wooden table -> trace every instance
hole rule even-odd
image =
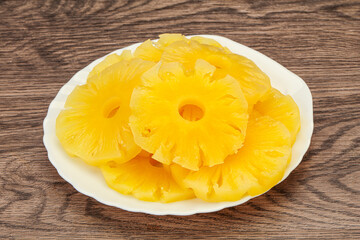
[[[183,0],[167,1],[44,1],[0,1],[0,235],[0,239],[99,238],[104,239],[127,238],[137,239],[148,238],[207,238],[285,239],[296,238],[339,239],[360,239],[360,38],[360,2],[355,0],[343,1],[189,1]],[[227,37],[257,50],[274,59],[304,79],[312,91],[314,104],[315,129],[311,146],[302,163],[285,181],[267,193],[242,205],[217,212],[184,217],[172,216],[155,216],[139,213],[132,213],[104,205],[91,198],[79,193],[60,177],[48,160],[42,141],[43,132],[42,125],[49,104],[60,88],[72,75],[92,61],[116,49],[157,36],[165,32],[174,32],[186,34],[215,34]]]

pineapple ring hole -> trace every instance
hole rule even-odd
[[[164,166],[163,165],[162,163],[155,160],[151,158],[149,161],[149,162],[152,166],[160,168]]]
[[[113,99],[109,99],[103,106],[103,116],[106,118],[113,118],[117,113],[120,107],[120,99],[116,98],[111,98]]]
[[[181,117],[186,120],[191,121],[197,121],[203,118],[204,114],[204,112],[203,108],[200,104],[192,102],[185,102],[185,103],[180,105],[179,110],[178,110]]]

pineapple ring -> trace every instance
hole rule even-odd
[[[144,42],[138,47],[137,47],[134,53],[134,55],[135,57],[143,59],[143,60],[157,62],[160,60],[162,52],[161,50],[154,46],[153,42],[150,40],[148,40]]]
[[[188,40],[184,35],[180,34],[160,34],[159,37],[159,39],[155,44],[158,48],[162,50],[166,47],[175,42],[180,41],[188,41]]]
[[[195,37],[191,37],[190,39],[197,42],[201,44],[204,44],[215,47],[222,49],[226,49],[227,51],[229,50],[225,48],[220,44],[216,41],[212,39],[199,36],[193,36]]]
[[[197,59],[203,59],[207,61],[211,64],[217,67],[214,77],[220,79],[229,74],[239,82],[245,97],[249,105],[249,111],[255,103],[270,89],[270,78],[258,68],[254,62],[247,58],[236,54],[230,53],[228,49],[224,48],[219,48],[214,42],[209,40],[206,45],[205,43],[206,38],[196,38],[185,41],[177,41],[165,47],[161,59],[165,62],[179,62],[185,65],[188,69],[192,69]]]
[[[254,196],[264,193],[280,181],[287,166],[291,154],[290,133],[282,123],[273,119],[268,116],[261,116],[257,113],[253,113],[249,121],[244,145],[237,153],[226,158],[224,163],[213,167],[203,167],[198,171],[190,171],[181,167],[176,164],[171,165],[171,170],[175,179],[179,185],[193,189],[197,197],[209,202],[231,201],[235,201],[240,199],[247,194]]]
[[[134,53],[134,57],[140,58],[144,60],[157,62],[160,61],[163,52],[165,48],[175,42],[180,42],[178,41],[189,43],[189,39],[184,36],[180,34],[161,34],[158,41],[154,43],[154,42],[149,39],[142,43],[136,49]],[[195,36],[190,38],[191,40],[203,45],[206,45],[218,48],[222,50],[227,53],[231,53],[231,51],[225,47],[224,47],[216,41],[212,39],[199,36]]]
[[[108,55],[105,59],[95,66],[89,74],[88,77],[88,82],[90,79],[90,82],[92,78],[96,79],[101,72],[108,67],[123,60],[130,60],[134,57],[133,56],[130,50],[125,50],[120,54],[122,55],[112,54]]]
[[[245,57],[233,53],[228,49],[212,39],[199,36],[195,36],[189,39],[180,34],[162,34],[157,42],[153,43],[150,39],[144,42],[135,50],[134,56],[149,61],[158,62],[161,60],[165,62],[179,62],[185,65],[187,70],[192,70],[197,59],[203,59],[217,67],[214,77],[219,79],[223,78],[228,74],[238,80],[249,106],[249,111],[251,111],[252,107],[270,88],[270,78],[258,68],[255,63]]]
[[[128,61],[122,61],[114,64],[99,73],[94,75],[85,85],[77,86],[68,97],[65,105],[65,109],[61,111],[56,121],[56,134],[64,148],[70,155],[76,156],[81,158],[91,165],[100,165],[110,160],[121,162],[128,161],[139,153],[141,149],[135,143],[130,129],[128,124],[130,113],[129,103],[133,88],[139,84],[141,74],[153,66],[153,63],[144,61],[140,59],[135,59]]]
[[[169,45],[177,41],[187,41],[187,38],[180,34],[161,34],[159,40],[155,43],[154,43],[150,40],[148,40],[144,42],[138,47],[136,49],[134,53],[134,56],[141,59],[149,61],[158,62],[160,61],[162,53],[163,53],[163,49]]]
[[[251,110],[253,105],[271,88],[269,77],[259,69],[254,62],[247,58],[233,53],[228,49],[212,39],[199,36],[195,36],[189,39],[180,34],[162,34],[157,42],[153,43],[150,39],[144,42],[135,50],[134,56],[149,61],[158,62],[161,60],[165,62],[179,62],[185,65],[188,70],[193,68],[197,59],[203,59],[217,67],[214,77],[220,79],[224,77],[228,74],[238,80],[249,106],[249,111]]]
[[[165,203],[177,201],[194,198],[193,190],[181,188],[174,180],[168,167],[151,158],[152,155],[143,151],[133,159],[123,164],[118,164],[111,162],[101,167],[103,175],[109,187],[125,195],[132,195],[140,200],[156,202],[165,202]]]
[[[253,108],[263,115],[267,115],[281,122],[286,126],[289,131],[291,135],[291,140],[292,144],[296,141],[296,136],[300,129],[300,114],[299,109],[297,105],[293,99],[289,95],[284,95],[279,91],[272,87],[268,92]]]
[[[216,68],[200,58],[196,63],[194,72],[189,75],[185,75],[181,64],[177,63],[158,64],[142,75],[142,84],[134,90],[130,104],[132,115],[130,119],[130,126],[137,144],[145,150],[154,154],[153,158],[167,165],[174,162],[188,169],[197,170],[202,166],[212,166],[223,163],[225,157],[236,152],[242,146],[245,136],[248,115],[247,103],[238,82],[230,76],[217,80],[211,78]]]

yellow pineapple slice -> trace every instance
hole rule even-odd
[[[174,42],[182,40],[182,41],[187,40],[183,35],[179,34],[162,34],[158,37],[160,37],[158,41],[154,43],[153,41],[149,40],[148,40],[144,42],[138,47],[137,48],[134,53],[134,56],[148,61],[159,62],[164,48],[168,46],[170,44]]]
[[[203,59],[217,67],[214,78],[219,79],[223,78],[228,74],[238,80],[249,105],[249,111],[251,111],[252,107],[270,88],[270,81],[267,75],[260,70],[252,61],[242,56],[232,53],[226,48],[222,46],[215,40],[199,36],[193,36],[190,40],[180,34],[161,34],[158,42],[154,43],[150,40],[148,40],[141,44],[136,50],[134,54],[135,56],[145,60],[157,62],[161,60],[165,62],[179,62],[185,65],[187,72],[193,68],[197,59]]]
[[[156,47],[154,45],[152,41],[150,40],[148,40],[144,42],[138,47],[137,47],[134,53],[134,56],[141,59],[149,61],[157,62],[160,60],[162,53],[162,51]]]
[[[96,75],[97,75],[105,69],[110,66],[121,61],[122,60],[129,60],[133,58],[132,54],[130,50],[125,50],[120,54],[122,55],[112,54],[108,55],[104,60],[95,66],[89,74],[88,77],[88,79],[90,79]]]
[[[212,46],[219,48],[224,48],[221,44],[214,40],[213,39],[207,38],[200,36],[195,36],[190,38],[191,40],[196,41],[201,44],[204,44]]]
[[[164,48],[175,42],[180,41],[188,41],[188,39],[184,36],[181,34],[160,34],[159,36],[159,40],[155,43],[158,48],[163,50],[163,48]]]
[[[64,109],[60,113],[56,121],[56,133],[65,150],[70,154],[81,158],[91,165],[99,165],[111,160],[119,162],[125,162],[137,155],[141,149],[134,142],[132,134],[128,124],[130,113],[129,103],[133,88],[139,84],[141,74],[153,66],[154,64],[150,62],[146,62],[140,59],[134,59],[130,61],[124,61],[114,64],[107,68],[86,84],[81,86],[77,86],[68,97]]]
[[[293,99],[288,95],[284,95],[280,92],[274,88],[271,88],[267,93],[253,108],[263,115],[267,115],[281,122],[286,126],[289,131],[291,135],[291,140],[292,144],[296,141],[296,136],[300,129],[300,114],[299,109],[297,105]]]
[[[234,153],[242,146],[244,140],[248,118],[247,104],[238,82],[230,76],[214,81],[211,77],[216,68],[203,60],[197,60],[193,74],[186,76],[180,63],[158,64],[142,75],[142,84],[134,90],[130,104],[132,115],[130,119],[130,126],[134,135],[135,142],[145,150],[154,154],[153,158],[167,165],[173,162],[177,163],[186,168],[193,170],[198,170],[200,166],[212,166],[222,163],[227,155]]]
[[[120,53],[120,57],[122,60],[126,60],[128,61],[134,58],[133,54],[132,54],[131,50],[123,50],[121,54]]]
[[[171,170],[175,179],[181,186],[190,188],[194,190],[196,196],[206,201],[216,202],[223,201],[235,201],[240,199],[247,194],[254,196],[267,191],[281,180],[287,165],[287,161],[291,155],[290,137],[290,133],[282,123],[273,119],[268,116],[260,116],[256,113],[251,116],[248,126],[244,145],[237,153],[226,158],[223,164],[218,165],[211,167],[203,167],[198,171],[191,171],[183,168],[175,164],[171,165]]]
[[[188,41],[178,41],[171,44],[165,48],[161,58],[165,62],[178,62],[183,63],[186,67],[191,69],[194,65],[197,59],[203,59],[207,61],[211,64],[217,67],[217,68],[213,78],[220,79],[228,74],[238,80],[249,105],[250,109],[270,88],[270,78],[264,73],[250,60],[245,57],[235,54],[229,53],[229,51],[211,45],[199,43],[197,39]],[[204,42],[202,39],[200,42]]]
[[[193,36],[195,37],[191,37],[190,39],[197,42],[201,44],[203,44],[215,47],[222,50],[225,53],[231,53],[231,52],[228,48],[223,46],[219,43],[216,40],[200,36]]]
[[[133,159],[123,164],[118,164],[111,162],[101,167],[105,180],[110,187],[122,194],[128,195],[132,195],[140,200],[158,202],[165,202],[165,203],[194,198],[193,190],[181,188],[173,179],[170,171],[168,167],[151,158],[151,155],[143,151]]]

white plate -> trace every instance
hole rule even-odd
[[[211,212],[220,210],[224,208],[239,205],[251,199],[253,197],[247,196],[238,201],[230,202],[209,203],[198,199],[194,199],[165,204],[161,203],[141,201],[131,196],[122,195],[108,187],[99,169],[88,165],[78,159],[69,157],[63,149],[55,133],[55,124],[57,116],[63,107],[67,97],[76,85],[80,85],[86,82],[87,76],[94,66],[103,60],[106,56],[96,60],[86,67],[75,74],[60,90],[54,100],[50,104],[47,115],[43,122],[44,132],[43,142],[48,152],[49,160],[57,170],[60,176],[62,177],[80,192],[91,197],[104,204],[135,212],[142,212],[157,215],[189,215],[197,213]],[[283,180],[298,166],[307,150],[309,146],[313,130],[313,115],[312,96],[310,91],[305,82],[299,77],[278,63],[264,55],[252,49],[224,37],[212,35],[198,35],[214,39],[224,46],[228,47],[233,52],[245,56],[253,61],[270,77],[272,86],[280,90],[282,93],[291,95],[299,107],[301,118],[301,129],[297,136],[296,141],[292,149],[292,159],[285,172]],[[138,47],[139,43],[112,52],[119,54],[126,49],[134,50]]]

